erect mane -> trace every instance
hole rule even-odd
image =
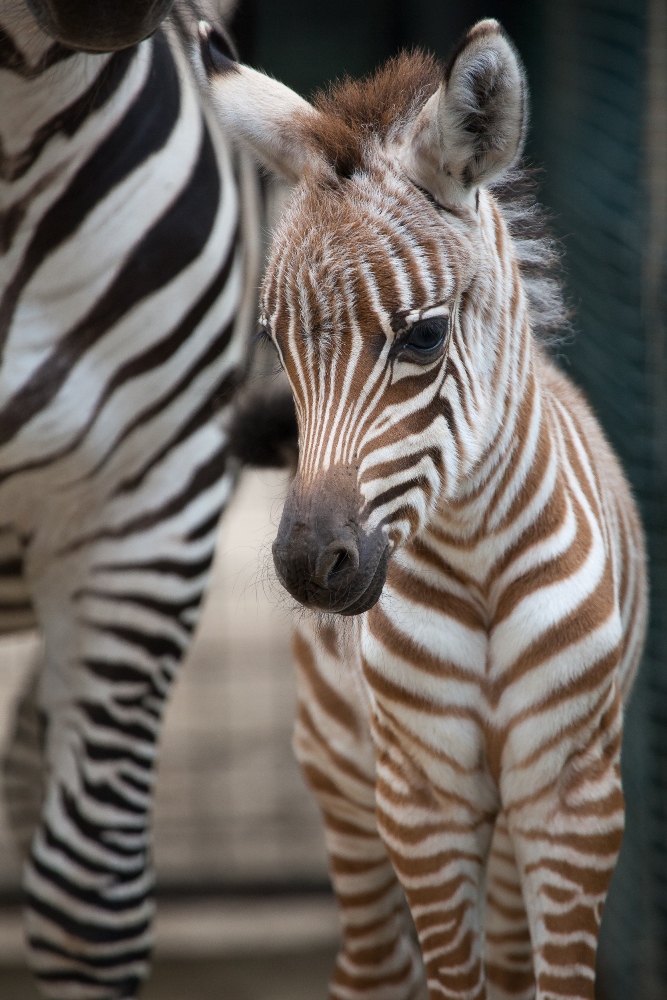
[[[543,344],[556,345],[570,332],[570,310],[563,295],[561,253],[559,245],[551,230],[548,216],[537,200],[536,193],[537,188],[536,171],[520,165],[513,168],[489,187],[503,214],[512,238],[528,300],[534,333]]]
[[[417,49],[411,52],[404,52],[391,59],[371,75],[359,80],[347,77],[315,95],[313,103],[321,115],[315,125],[309,122],[307,139],[330,164],[339,176],[347,177],[363,166],[370,142],[383,141],[400,132],[405,124],[412,120],[443,79],[443,68],[433,56]]]

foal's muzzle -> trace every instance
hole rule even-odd
[[[378,601],[385,582],[390,546],[383,531],[368,533],[359,524],[359,499],[356,491],[345,487],[345,474],[338,470],[330,470],[315,486],[305,490],[297,476],[285,505],[277,537],[273,545],[273,557],[278,579],[293,597],[308,608],[348,615],[356,615],[368,610]]]

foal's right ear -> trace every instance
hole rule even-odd
[[[317,159],[302,138],[308,123],[320,115],[310,104],[289,88],[265,75],[238,62],[228,40],[221,32],[202,20],[199,26],[199,38],[202,62],[214,108],[223,126],[233,139],[248,147],[262,165],[272,172],[291,182],[299,181],[309,164]]]

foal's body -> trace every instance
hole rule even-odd
[[[418,976],[401,915],[400,881],[415,920],[432,998],[593,998],[597,936],[606,890],[621,843],[623,819],[620,761],[622,709],[641,650],[646,616],[646,587],[642,533],[632,498],[614,455],[581,396],[547,358],[534,333],[561,316],[547,274],[548,244],[525,236],[535,211],[516,197],[505,205],[490,184],[507,172],[520,152],[525,126],[525,81],[516,54],[496,23],[487,20],[471,31],[444,72],[423,56],[402,57],[364,84],[346,83],[312,107],[281,86],[231,62],[214,36],[205,33],[205,56],[222,117],[265,162],[299,181],[274,235],[262,296],[264,323],[290,379],[299,423],[299,462],[274,547],[276,570],[285,587],[306,607],[354,617],[306,620],[296,638],[301,702],[294,745],[324,812],[333,878],[343,914],[344,939],[331,990],[340,999],[406,1000]]]
[[[544,415],[532,443],[528,421],[515,434],[516,447],[540,454],[516,499],[506,503],[508,453],[494,471],[493,501],[483,488],[465,499],[438,507],[424,529],[397,551],[389,563],[386,584],[376,605],[346,625],[305,620],[294,643],[299,677],[299,711],[294,747],[324,811],[331,864],[346,933],[333,984],[334,996],[408,997],[417,974],[400,912],[400,894],[380,843],[385,845],[410,903],[429,977],[453,996],[480,996],[483,952],[489,997],[534,998],[534,970],[555,989],[540,996],[567,996],[579,969],[593,969],[596,914],[599,918],[623,831],[622,797],[618,767],[622,704],[630,689],[643,642],[645,592],[641,560],[627,557],[642,550],[641,531],[623,475],[582,397],[545,357],[535,351],[534,389]],[[596,574],[578,585],[577,573],[586,561],[598,561]],[[585,519],[574,538],[573,516]],[[550,501],[543,502],[551,464]]]

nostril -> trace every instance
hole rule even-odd
[[[348,578],[353,577],[358,568],[358,551],[353,541],[342,541],[338,539],[321,551],[317,559],[315,570],[312,574],[312,580],[320,586],[329,590],[333,590],[345,585]]]
[[[352,562],[351,556],[349,550],[345,548],[333,552],[334,560],[327,577],[327,581],[331,580],[336,575],[346,569]]]

